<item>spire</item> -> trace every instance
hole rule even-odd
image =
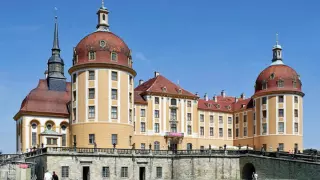
[[[52,54],[48,61],[47,78],[49,90],[60,91],[65,91],[66,89],[66,79],[64,75],[64,62],[60,55],[59,39],[58,32],[58,19],[57,15],[55,15],[54,35],[53,45],[52,50]],[[57,8],[55,8],[55,14],[56,14]]]
[[[98,23],[96,29],[97,27],[97,31],[109,31],[107,32],[111,31],[109,29],[108,19],[108,15],[109,11],[107,9],[104,5],[104,0],[102,0],[101,5],[101,6],[98,11],[97,13],[98,17]]]
[[[276,65],[283,64],[282,57],[282,48],[280,44],[279,45],[278,32],[276,35],[276,43],[273,47],[272,52],[273,50],[273,57],[271,66],[272,65]]]
[[[54,37],[52,51],[60,51],[59,44],[58,29],[58,16],[55,16],[55,22],[54,33]]]

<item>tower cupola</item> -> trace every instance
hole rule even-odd
[[[98,17],[98,20],[97,31],[110,31],[109,29],[108,16],[109,12],[105,6],[104,5],[104,0],[102,0],[102,2],[101,6],[98,11],[97,13]]]
[[[277,33],[276,35],[276,43],[273,47],[272,52],[273,50],[273,55],[272,64],[270,65],[274,65],[283,64],[282,57],[282,48],[280,44],[279,46],[278,35]]]

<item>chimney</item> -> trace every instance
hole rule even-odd
[[[160,75],[160,73],[156,71],[154,73],[155,76],[153,77],[156,77]]]
[[[213,97],[213,101],[216,102],[217,102],[217,96],[215,94]]]
[[[46,80],[48,76],[48,71],[47,69],[44,73],[45,77]]]
[[[236,96],[235,98],[235,102],[238,102],[238,98]]]
[[[226,96],[224,95],[226,95],[224,90],[221,91],[221,96],[224,97]]]
[[[241,99],[245,99],[245,94],[243,92],[240,96]]]
[[[144,82],[141,78],[139,81],[139,85],[143,84]]]
[[[205,101],[208,101],[208,96],[206,92],[204,96]]]

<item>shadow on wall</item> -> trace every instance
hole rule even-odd
[[[242,171],[242,179],[245,180],[252,180],[253,178],[252,176],[255,171],[255,168],[253,164],[251,163],[246,163],[243,168]]]

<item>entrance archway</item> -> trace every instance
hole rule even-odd
[[[251,163],[246,163],[243,168],[242,171],[242,179],[245,180],[251,180],[253,179],[252,174],[253,176],[253,172],[256,172],[254,165]]]

